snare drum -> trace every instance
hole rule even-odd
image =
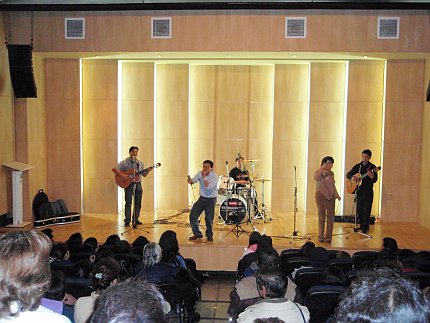
[[[226,176],[219,176],[218,182],[217,185],[218,194],[221,195],[230,195],[234,188],[234,179],[230,177]]]
[[[220,214],[226,224],[237,224],[241,222],[245,218],[247,211],[247,202],[242,196],[234,194],[223,202],[220,207]]]
[[[247,200],[252,197],[252,189],[250,188],[244,187],[240,187],[238,188],[237,189],[237,193],[242,196],[243,196],[245,200]]]

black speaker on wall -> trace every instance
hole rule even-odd
[[[9,63],[11,80],[14,93],[16,98],[27,98],[31,97],[36,98],[37,96],[37,90],[34,78],[33,70],[32,57],[32,49],[33,49],[31,45],[15,45],[7,44],[8,51]]]
[[[426,93],[426,101],[429,102],[430,102],[430,79],[429,81]]]

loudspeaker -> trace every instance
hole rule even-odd
[[[33,70],[32,57],[32,45],[13,45],[7,44],[8,52],[10,73],[12,85],[14,92],[16,98],[22,98],[37,97],[37,90],[34,78]]]

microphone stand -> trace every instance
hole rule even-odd
[[[292,241],[305,239],[307,237],[304,235],[300,234],[298,230],[296,230],[296,219],[298,207],[297,206],[297,193],[298,191],[297,186],[297,182],[296,167],[294,164],[294,176],[295,180],[294,193],[294,214],[293,219],[294,217],[293,224],[293,230],[292,234],[281,236],[284,238],[291,239],[290,243],[291,245]]]
[[[136,172],[136,163],[138,168],[138,160],[135,158],[133,158],[135,166],[133,168],[133,180],[131,185],[133,185],[132,198],[132,203],[131,208],[133,211],[131,215],[132,217],[132,225],[131,227],[120,234],[122,236],[128,232],[130,231],[134,231],[134,229],[137,229],[146,233],[149,233],[149,231],[138,228],[136,222],[137,221],[135,209],[135,201],[136,195],[135,197],[136,187],[137,183],[135,182]]]

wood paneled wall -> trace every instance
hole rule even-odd
[[[312,63],[310,73],[310,93],[309,116],[308,156],[307,171],[307,185],[306,208],[306,213],[316,214],[317,212],[315,201],[315,181],[313,177],[314,171],[320,167],[321,161],[324,156],[332,156],[335,161],[335,166],[333,170],[335,177],[338,181],[343,178],[341,163],[343,152],[343,139],[345,103],[346,72],[347,68],[346,63]]]
[[[254,10],[214,11],[128,11],[106,12],[34,12],[34,46],[36,51],[51,52],[59,52],[112,51],[116,52],[163,51],[287,51],[304,52],[308,51],[365,52],[424,52],[430,50],[430,25],[428,11],[420,10],[304,10]],[[393,16],[400,17],[400,38],[396,40],[381,40],[377,38],[377,16]],[[12,12],[11,25],[14,39],[25,39],[24,43],[29,43],[31,15],[27,12]],[[65,40],[64,35],[64,17],[85,17],[86,40]],[[285,39],[285,16],[307,17],[307,37],[303,39]],[[172,16],[172,39],[151,39],[151,16]]]
[[[292,211],[294,208],[294,187],[297,186],[297,200],[299,213],[304,211],[304,202],[305,190],[307,141],[309,90],[309,64],[295,64],[291,65],[275,65],[275,91],[273,145],[272,204],[272,210],[285,211]],[[297,185],[294,178],[297,177]]]
[[[421,145],[420,176],[419,202],[418,217],[418,222],[428,228],[430,228],[430,217],[428,216],[430,208],[430,167],[427,165],[430,165],[430,102],[425,102],[423,98],[423,105],[422,128]],[[423,90],[426,91],[430,80],[430,58],[425,61],[424,87]]]
[[[145,167],[148,167],[156,162],[154,159],[154,63],[147,63],[125,62],[122,65],[122,134],[118,134],[122,140],[122,152],[121,156],[125,157],[129,155],[128,149],[132,146],[139,146],[139,154],[138,158],[144,162]],[[154,174],[155,170],[142,180],[142,187],[144,191],[142,202],[142,211],[150,211],[154,210]]]
[[[0,140],[1,144],[0,155],[0,164],[7,163],[14,160],[14,140],[15,142],[14,123],[13,94],[11,84],[8,67],[8,54],[5,46],[1,46],[0,49]],[[10,170],[4,166],[0,166],[0,215],[4,214],[12,210],[12,194]],[[3,15],[0,18],[0,38],[4,39],[5,35],[3,19]]]
[[[83,95],[82,130],[83,138],[82,142],[83,148],[83,184],[84,208],[85,212],[108,213],[117,213],[117,188],[111,168],[117,164],[118,140],[117,122],[118,92],[118,62],[114,60],[88,60],[83,62]]]
[[[78,59],[45,59],[46,90],[46,122],[47,160],[47,176],[48,192],[50,200],[64,199],[70,211],[81,212],[81,137],[80,114],[80,64]]]
[[[349,61],[348,82],[348,93],[346,127],[345,158],[345,173],[349,171],[355,164],[361,161],[362,157],[361,152],[365,149],[369,148],[372,152],[372,156],[371,161],[376,165],[381,165],[381,155],[383,139],[382,129],[383,123],[384,75],[385,65],[385,61]],[[372,209],[372,215],[379,216],[380,185],[383,173],[379,173],[379,180],[374,186],[374,201]],[[348,194],[345,189],[343,193],[344,199],[344,214],[355,214],[354,199],[354,195]],[[337,187],[340,193],[341,183],[346,178],[344,173],[337,181]],[[340,159],[336,166],[341,168]]]
[[[163,166],[159,168],[157,177],[156,192],[158,198],[156,208],[165,209],[183,209],[188,207],[188,188],[186,183],[188,171],[188,131],[189,127],[188,120],[189,75],[189,64],[157,64],[155,81],[156,91],[156,158]]]
[[[418,164],[421,159],[421,148],[423,105],[424,61],[388,60],[387,65],[385,118],[384,141],[384,155],[383,159],[384,167],[382,190],[382,203],[381,216],[383,221],[392,222],[398,221],[407,222],[417,222],[420,175],[420,168]]]

